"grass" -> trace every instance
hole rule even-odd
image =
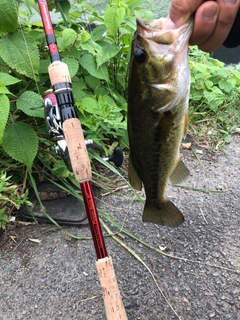
[[[240,90],[240,73],[238,69],[234,67],[231,69],[225,68],[224,63],[216,59],[211,58],[209,54],[197,49],[196,47],[190,47],[190,54],[189,63],[191,71],[191,86],[189,108],[189,131],[194,137],[199,146],[207,149],[211,152],[224,151],[225,145],[231,142],[232,134],[239,132],[240,118],[239,108],[240,104],[239,100]]]
[[[240,116],[238,103],[227,107],[221,108],[218,113],[208,113],[208,111],[204,112],[193,112],[190,116],[189,130],[194,138],[198,146],[202,148],[206,149],[211,152],[224,152],[226,145],[230,143],[232,139],[232,134],[239,133]]]

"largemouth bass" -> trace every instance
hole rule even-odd
[[[146,200],[142,220],[147,222],[174,227],[182,223],[184,218],[181,212],[165,195],[166,184],[170,180],[173,184],[180,183],[188,177],[189,171],[180,158],[179,151],[182,138],[186,135],[188,118],[188,105],[190,81],[190,72],[188,66],[188,41],[192,31],[193,22],[189,21],[178,29],[168,30],[168,19],[161,18],[156,20],[143,21],[137,18],[137,31],[133,35],[128,88],[128,131],[130,146],[130,153],[128,170],[129,180],[133,188],[141,191],[143,183],[146,195]]]

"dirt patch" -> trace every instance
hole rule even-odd
[[[161,249],[164,254],[152,250],[122,231],[119,238],[140,257],[151,270],[158,284],[177,315],[172,310],[166,302],[145,266],[109,236],[105,238],[108,253],[112,256],[119,285],[129,320],[140,320],[200,319],[240,319],[240,184],[240,136],[235,136],[227,149],[227,154],[213,155],[204,150],[198,154],[200,162],[190,150],[183,150],[183,156],[192,176],[185,182],[185,187],[177,187],[169,186],[167,193],[170,198],[183,212],[186,220],[184,224],[175,229],[142,223],[141,218],[143,206],[139,201],[128,199],[134,197],[127,188],[121,190],[122,198],[113,194],[99,198],[99,209],[109,214],[121,225],[137,238],[156,248]],[[23,319],[66,319],[90,320],[106,319],[95,263],[95,253],[91,240],[73,240],[70,236],[50,225],[24,225],[14,222],[0,238],[1,255],[0,274],[0,316],[0,320]],[[89,226],[67,228],[64,230],[83,238],[90,238]],[[104,221],[113,232],[117,232],[118,228],[102,217]]]

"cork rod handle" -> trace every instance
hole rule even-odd
[[[92,176],[90,163],[87,150],[86,148],[85,141],[82,130],[80,122],[78,118],[71,118],[63,121],[63,130],[67,145],[72,167],[76,180],[82,183],[83,182],[91,180]]]
[[[101,285],[104,302],[107,320],[127,320],[127,317],[119,290],[111,257],[107,257],[96,261],[96,265]]]
[[[60,61],[54,61],[48,68],[50,80],[58,101],[59,107],[60,105],[62,117],[64,114],[63,125],[63,130],[67,145],[69,155],[72,167],[76,180],[81,183],[91,180],[92,176],[90,162],[87,151],[80,121],[77,116],[74,105],[74,101],[72,93],[71,80],[67,64]]]

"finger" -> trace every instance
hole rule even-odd
[[[170,19],[172,20],[176,27],[177,28],[184,24],[189,18],[197,9],[204,1],[205,0],[194,0],[196,1],[190,0],[173,0],[170,8],[169,15]]]
[[[211,52],[217,49],[226,39],[231,29],[238,11],[240,3],[240,0],[218,0],[217,2],[219,7],[219,11],[218,16],[215,27],[212,33],[209,38],[206,39],[206,40],[199,44],[199,48],[205,51],[210,52]]]
[[[190,45],[200,45],[206,42],[211,36],[214,32],[217,22],[219,11],[219,7],[217,3],[212,1],[207,1],[198,9],[195,15],[193,32],[189,41]]]

